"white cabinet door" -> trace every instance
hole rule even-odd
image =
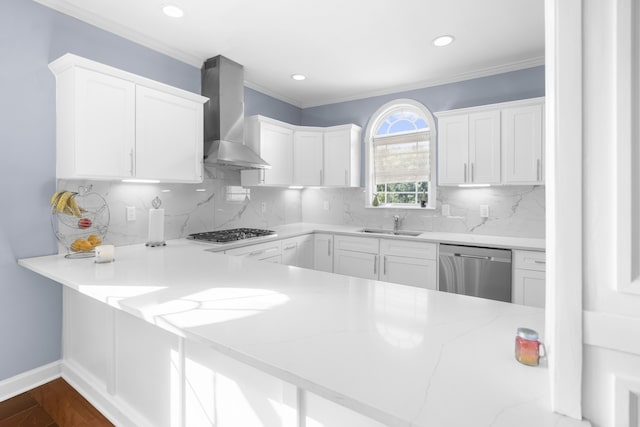
[[[519,269],[514,270],[513,283],[513,302],[519,304],[544,308],[545,306],[545,288],[546,284],[545,279],[545,272]]]
[[[467,178],[467,183],[484,184],[499,184],[501,180],[501,145],[500,110],[491,110],[469,114],[469,167]]]
[[[314,235],[305,235],[282,240],[282,263],[286,265],[290,265],[299,267],[312,269],[314,264],[313,253],[313,249]]]
[[[178,182],[202,182],[203,140],[203,113],[201,105],[177,96],[152,89],[138,86],[136,90],[136,131],[135,174],[138,179],[159,179],[163,181]]]
[[[78,68],[69,71],[58,79],[57,90],[57,147],[56,158],[58,178],[80,178],[111,179],[132,177],[134,173],[133,167],[135,143],[135,85],[128,81],[85,69]]]
[[[271,165],[271,169],[251,170],[241,170],[241,181],[243,186],[257,186],[261,185],[274,186],[288,186],[293,184],[293,148],[294,132],[292,127],[271,121],[260,116],[253,116],[247,120],[247,136],[250,140],[247,145],[253,148],[265,161]]]
[[[438,118],[438,183],[441,185],[458,184],[467,182],[469,172],[468,169],[469,146],[468,142],[469,138],[469,119],[467,113],[462,115],[441,117]]]
[[[333,234],[316,233],[314,235],[314,239],[313,258],[314,256],[313,268],[320,271],[333,272]]]
[[[393,255],[382,255],[382,262],[380,280],[394,283],[415,286],[435,290],[437,290],[437,283],[436,279],[437,273],[437,262],[433,260],[395,256]]]
[[[437,245],[433,243],[421,242],[414,242],[392,239],[380,239],[380,256],[381,260],[380,273],[380,280],[395,283],[408,285],[437,290]]]
[[[546,265],[545,252],[513,250],[512,300],[514,303],[538,307],[545,307],[545,290],[546,284],[545,277]]]
[[[377,280],[379,275],[378,270],[378,263],[379,257],[377,254],[340,250],[336,249],[334,257],[334,272],[336,273],[350,276]]]
[[[293,183],[296,185],[311,186],[318,186],[322,185],[323,166],[323,131],[308,131],[296,130],[294,134],[294,140],[293,151],[294,155],[293,166],[294,170],[293,175]]]
[[[324,176],[323,185],[327,186],[350,187],[360,187],[360,127],[349,125],[327,129],[324,133]]]
[[[537,104],[502,109],[502,147],[503,153],[502,160],[503,182],[507,184],[542,184],[544,180],[543,159],[543,107],[541,102]]]

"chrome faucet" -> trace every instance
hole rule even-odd
[[[400,216],[398,215],[394,215],[393,217],[394,223],[393,231],[395,234],[398,230],[398,227],[400,219]]]

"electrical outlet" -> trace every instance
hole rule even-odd
[[[442,216],[449,217],[450,215],[450,205],[448,204],[443,204],[441,210]]]
[[[264,213],[265,213],[267,209],[267,205],[266,202],[261,202],[261,212]]]
[[[129,223],[130,222],[136,221],[136,208],[132,206],[127,206],[126,209],[126,219]]]
[[[329,202],[326,200],[324,200],[323,203],[323,209],[325,210],[329,210]]]
[[[480,217],[484,218],[488,218],[489,216],[489,206],[487,205],[480,205]]]

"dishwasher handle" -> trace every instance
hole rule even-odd
[[[464,258],[468,258],[484,260],[492,261],[496,260],[495,257],[489,256],[471,255],[458,253],[454,253],[453,256],[458,257]]]

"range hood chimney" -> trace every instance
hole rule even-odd
[[[243,66],[220,55],[204,61],[201,71],[201,94],[210,99],[204,106],[204,165],[224,166],[239,169],[267,169],[272,167],[248,147],[244,145],[244,83]]]

